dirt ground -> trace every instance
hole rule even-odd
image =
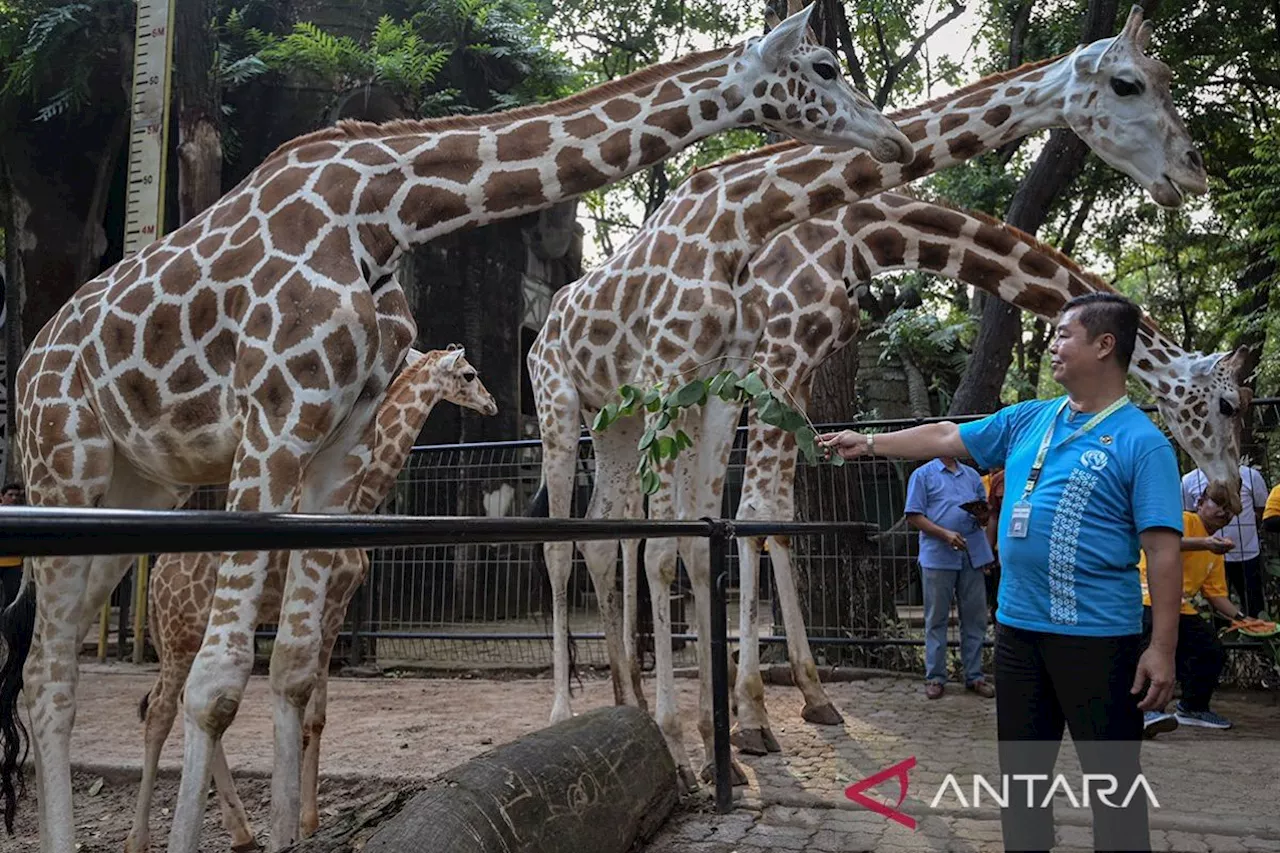
[[[338,808],[403,785],[406,780],[424,781],[495,746],[547,726],[554,691],[549,677],[495,680],[491,677],[375,679],[332,678],[321,760],[320,810],[322,822]],[[155,666],[83,663],[78,694],[79,707],[72,745],[77,833],[83,852],[122,851],[132,820],[143,751],[143,728],[137,717],[138,701],[153,685]],[[272,733],[270,691],[265,677],[253,676],[239,714],[223,741],[237,786],[260,842],[265,842],[269,803]],[[182,756],[181,715],[162,752],[161,774],[152,812],[152,850],[163,850],[176,799]],[[4,853],[35,853],[38,849],[33,777],[29,774],[28,797],[20,802],[15,838],[1,836]],[[584,673],[581,692],[575,682],[574,711],[613,704],[609,681]],[[228,851],[228,838],[221,828],[214,798],[210,797],[200,851]],[[697,681],[678,679],[682,708],[691,720],[697,704]],[[686,739],[692,755],[701,754],[695,728],[686,726]],[[98,779],[104,780],[96,793],[90,793]],[[645,683],[652,703],[652,680]]]

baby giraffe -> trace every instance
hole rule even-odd
[[[151,578],[149,627],[161,662],[157,683],[141,702],[140,713],[145,726],[145,759],[134,821],[126,846],[127,853],[146,853],[149,849],[149,814],[160,754],[176,716],[180,694],[202,641],[212,604],[218,563],[217,555],[208,553],[164,554],[157,561]],[[498,407],[458,345],[426,353],[409,349],[404,367],[394,379],[375,417],[370,466],[352,474],[359,480],[353,513],[372,514],[390,492],[428,415],[440,399],[492,416]],[[318,825],[317,798],[320,736],[324,726],[327,701],[327,674],[331,654],[351,597],[365,578],[369,561],[365,549],[348,549],[336,552],[324,608],[322,644],[316,683],[306,711],[303,732],[303,758],[300,825],[304,837],[313,834]],[[221,743],[217,745],[212,769],[220,800],[224,825],[231,836],[233,851],[255,850],[258,846],[235,788]],[[284,577],[274,572],[267,583],[260,617],[263,623],[277,622]]]

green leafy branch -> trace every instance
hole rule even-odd
[[[619,400],[605,405],[598,413],[592,425],[593,432],[602,432],[618,421],[643,411],[657,416],[640,438],[637,446],[642,455],[636,472],[640,477],[642,489],[646,495],[653,495],[662,487],[656,468],[665,459],[675,460],[683,450],[693,446],[693,440],[682,430],[676,429],[674,434],[665,434],[683,411],[702,406],[714,397],[732,405],[748,403],[755,406],[758,418],[763,422],[794,434],[799,448],[811,464],[816,464],[820,458],[817,442],[817,430],[807,416],[774,393],[756,369],[742,377],[731,370],[725,370],[712,377],[688,381],[664,395],[659,385],[646,389],[624,383],[618,390]],[[844,459],[834,453],[829,460],[836,467],[844,465]]]

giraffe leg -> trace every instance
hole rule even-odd
[[[772,733],[764,703],[763,682],[759,672],[758,589],[760,554],[758,541],[740,537],[738,545],[740,581],[739,653],[734,692],[737,706],[738,724],[732,736],[732,741],[744,754],[759,755],[780,751],[780,747]],[[740,509],[739,518],[743,517]]]
[[[148,853],[150,846],[149,818],[161,752],[177,716],[181,691],[201,641],[212,597],[213,576],[217,569],[214,554],[163,554],[153,567],[148,615],[152,641],[157,650],[160,668],[156,683],[142,701],[140,712],[144,726],[145,748],[141,779],[133,824],[125,844],[126,853]],[[196,592],[181,599],[170,591],[171,587],[180,586],[192,592],[206,586],[207,596]]]
[[[251,827],[246,811],[237,791],[225,753],[222,741],[218,740],[214,747],[211,770],[213,779],[218,795],[223,827],[231,837],[231,848],[234,853],[246,853],[260,849]]]
[[[527,364],[534,390],[543,448],[542,469],[543,484],[547,494],[549,519],[570,517],[581,411],[579,399],[570,379],[557,369],[553,353],[544,352],[540,337],[529,355]],[[551,590],[553,633],[553,669],[554,697],[550,720],[553,724],[572,716],[569,682],[568,620],[567,591],[572,568],[573,542],[545,542],[542,547]]]
[[[605,630],[615,703],[619,705],[642,706],[633,672],[633,662],[625,651],[616,585],[618,540],[582,542],[579,546],[596,590],[601,622]],[[596,468],[589,518],[618,519],[624,516],[634,490],[635,446],[640,432],[636,420],[617,422],[607,433],[593,434]]]
[[[641,680],[641,664],[637,649],[638,563],[638,553],[639,539],[622,540],[623,586],[623,655],[628,663],[631,679],[631,689],[640,708],[647,711],[649,706],[643,692]],[[642,518],[643,506],[643,494],[632,482],[624,517],[630,519]]]
[[[368,556],[363,549],[349,549],[339,554],[332,574],[323,618],[322,641],[316,684],[306,710],[303,727],[303,763],[302,767],[300,832],[304,838],[313,835],[319,826],[318,799],[320,743],[326,720],[328,675],[334,647],[351,599],[367,572]]]
[[[32,557],[30,581],[34,583],[35,608],[26,660],[16,653],[7,662],[0,723],[15,713],[18,688],[22,690],[28,708],[37,779],[37,804],[42,850],[52,853],[72,853],[75,848],[70,759],[70,741],[75,719],[79,642],[132,561],[130,554],[87,557]],[[180,502],[177,490],[145,480],[99,436],[83,436],[83,451],[103,474],[88,484],[78,480],[74,485],[58,482],[48,466],[40,463],[38,476],[31,475],[40,451],[23,454],[32,504],[39,506],[94,505],[148,509],[172,508]],[[6,760],[2,775],[7,779],[19,769]],[[22,682],[12,676],[22,666]]]
[[[680,459],[678,483],[682,518],[719,517],[721,513],[725,475],[733,445],[741,407],[713,398],[703,406],[701,412],[691,415],[696,454]],[[704,744],[703,778],[709,780],[713,775],[714,731],[712,715],[711,654],[710,642],[711,628],[710,596],[713,573],[719,573],[723,567],[710,565],[710,541],[704,539],[681,540],[681,551],[695,597],[700,684],[698,728]],[[746,774],[736,760],[730,760],[733,785],[747,784]]]
[[[697,789],[697,778],[693,771],[684,743],[674,680],[674,667],[671,637],[670,588],[677,578],[677,541],[670,538],[645,540],[645,568],[649,585],[653,624],[656,683],[656,719],[676,765],[680,783],[688,790]],[[673,520],[676,516],[679,486],[673,479],[674,467],[668,458],[653,467],[664,485],[649,498],[649,516],[654,520]],[[689,433],[697,448],[698,436]]]
[[[769,544],[776,590],[782,615],[793,679],[805,700],[801,716],[806,722],[822,725],[843,725],[843,718],[825,692],[818,678],[816,666],[808,640],[794,578],[789,537],[770,537]],[[773,497],[773,507],[767,511],[773,519],[793,519],[795,515],[794,483],[797,460],[796,442],[792,434],[771,428],[769,432],[776,432],[780,451],[778,458],[778,491]]]

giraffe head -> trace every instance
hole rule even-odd
[[[465,359],[465,349],[459,344],[450,344],[439,358],[433,377],[440,390],[442,398],[461,407],[471,409],[487,416],[497,415],[498,407],[492,396],[479,378],[476,369]]]
[[[1144,54],[1151,35],[1151,22],[1144,22],[1141,7],[1134,5],[1123,31],[1113,38],[1102,39],[1077,49],[1063,70],[1069,76],[1062,93],[1064,122],[1090,146],[1103,161],[1127,174],[1146,189],[1157,204],[1172,208],[1180,206],[1187,193],[1202,194],[1208,191],[1203,160],[1177,112],[1170,93],[1172,74],[1167,65]]]
[[[1219,505],[1238,515],[1241,511],[1240,443],[1243,415],[1252,400],[1252,390],[1241,385],[1247,357],[1246,348],[1240,347],[1232,353],[1199,354],[1189,353],[1172,361],[1168,370],[1160,373],[1160,384],[1173,383],[1170,392],[1156,395],[1156,404],[1161,416],[1180,446],[1187,450],[1208,481],[1208,495]]]
[[[839,63],[833,52],[809,40],[808,22],[813,10],[812,4],[780,21],[769,11],[766,16],[774,26],[767,35],[752,39],[733,65],[724,86],[729,107],[740,115],[748,115],[770,129],[807,144],[865,148],[877,161],[908,163],[914,158],[914,148],[904,134],[866,96],[854,89],[841,73]]]

